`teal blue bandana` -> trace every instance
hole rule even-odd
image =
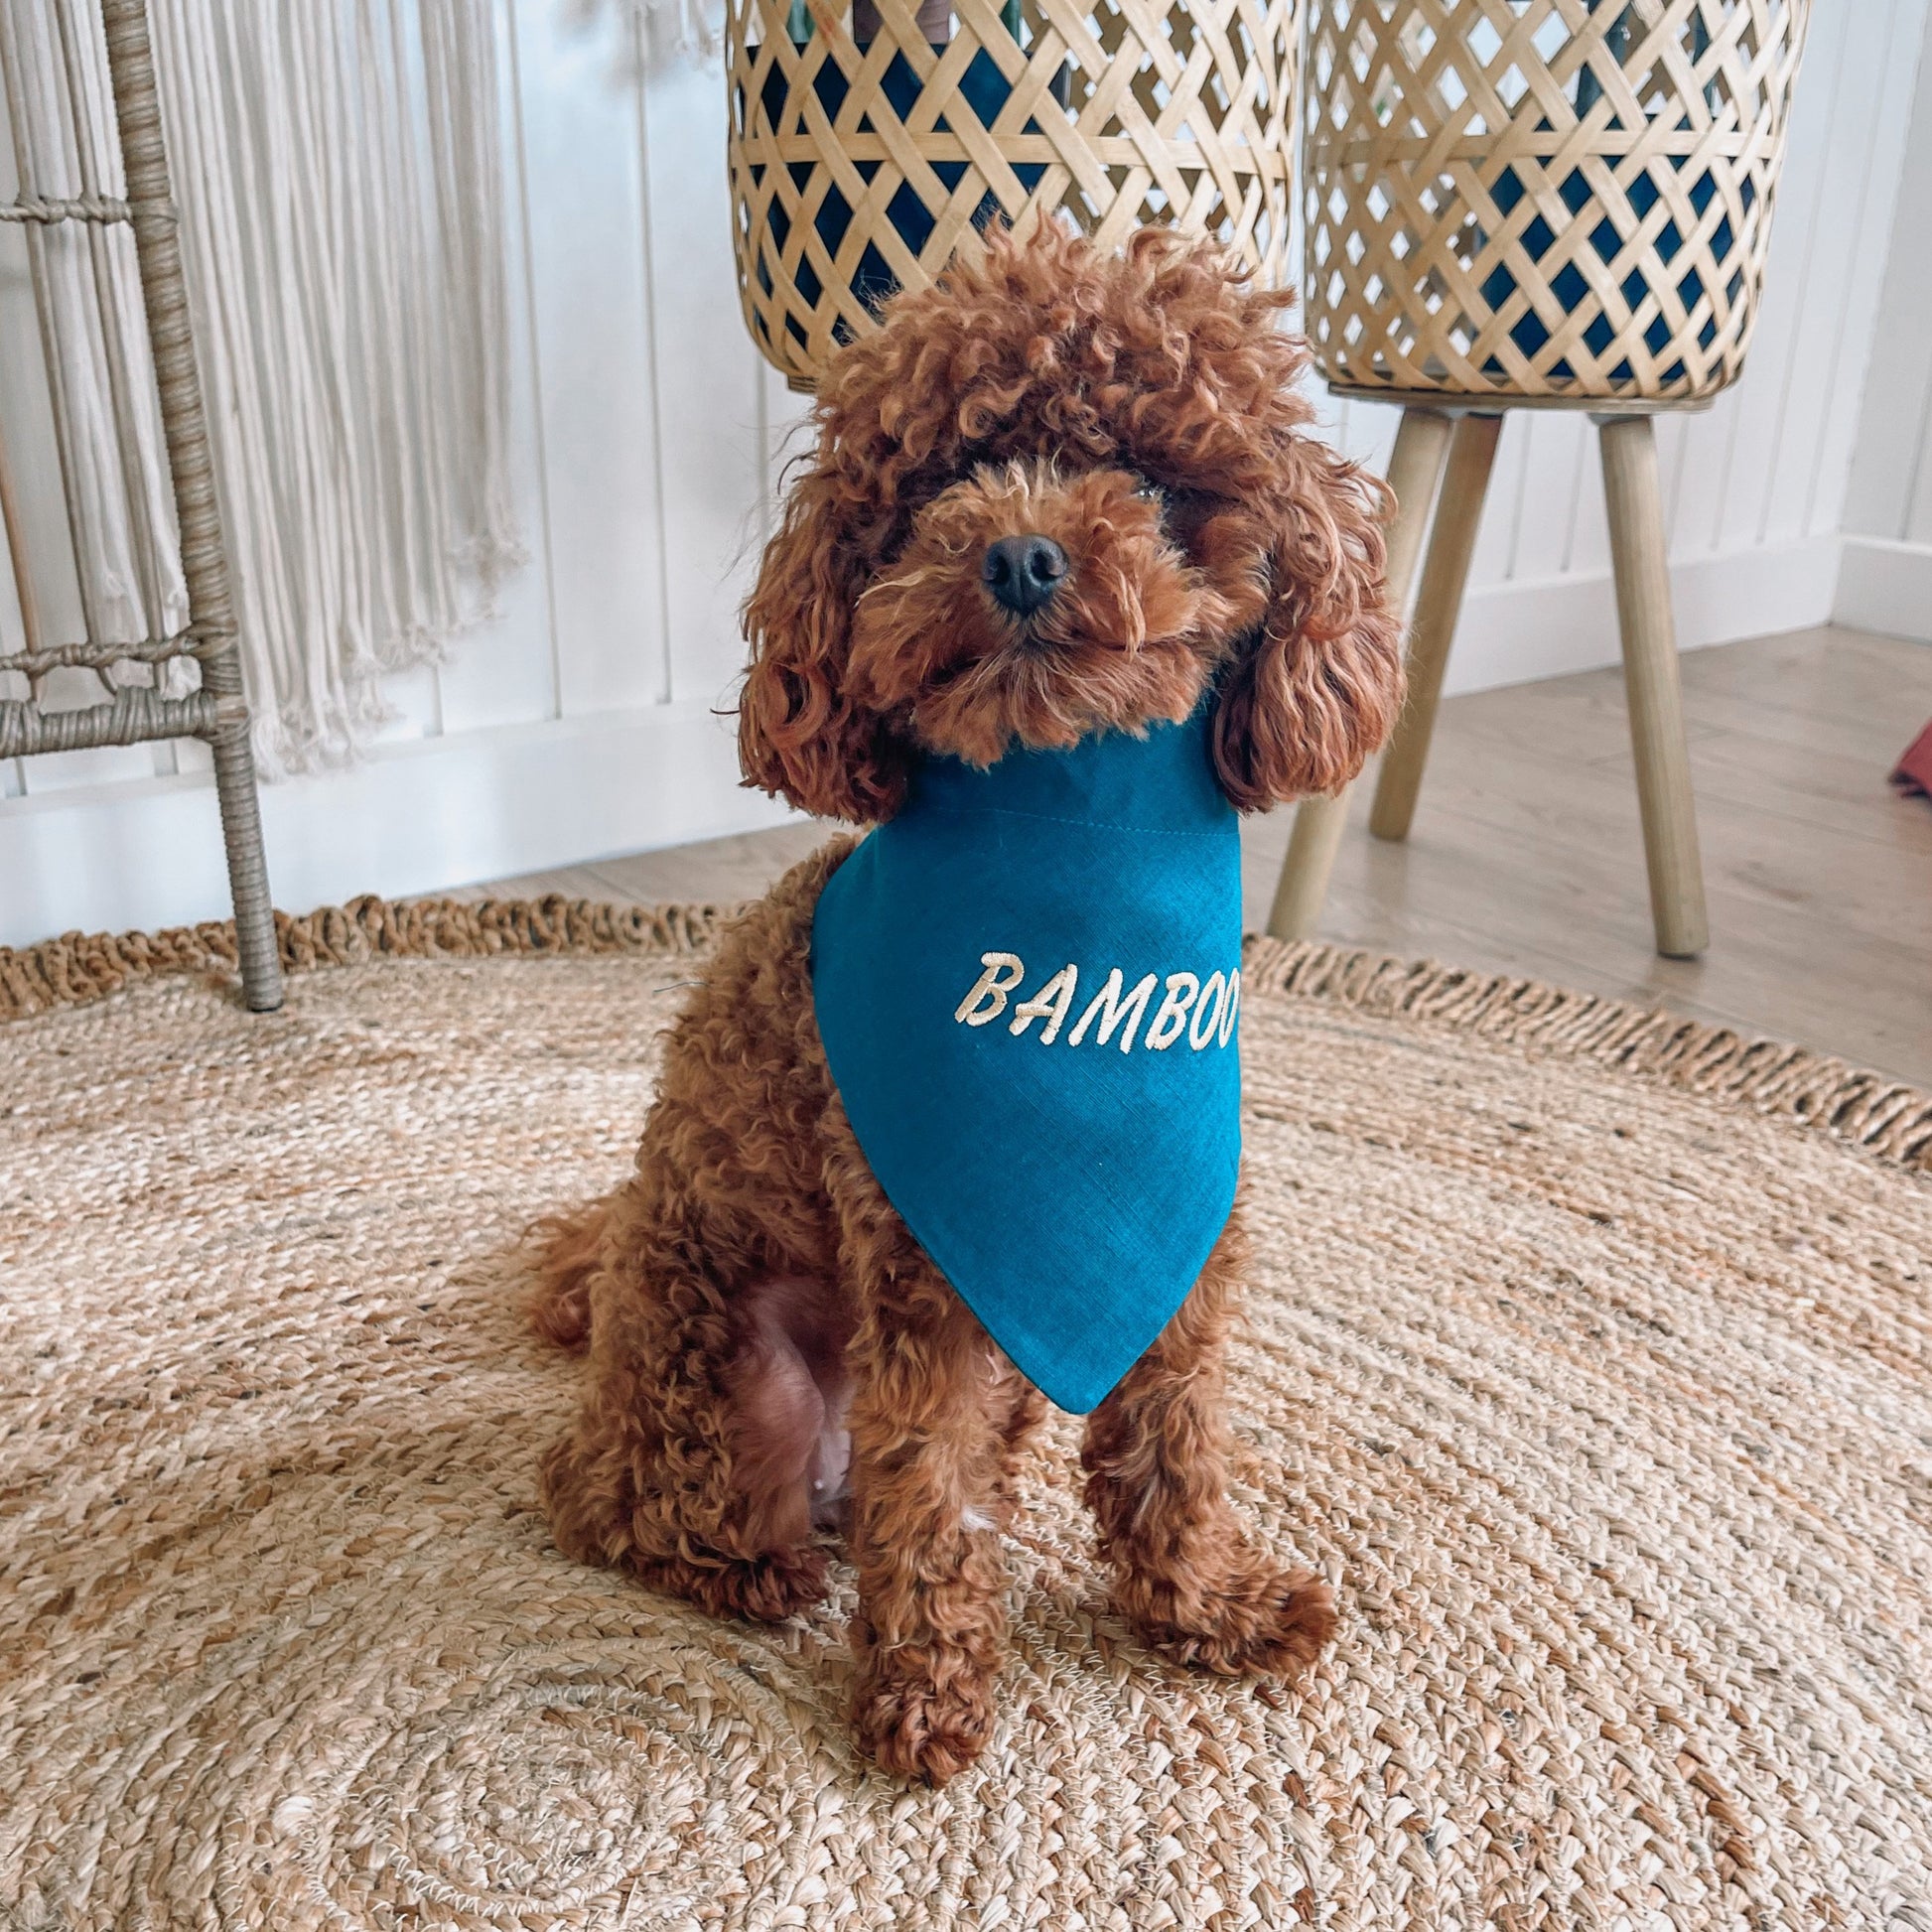
[[[870,834],[826,883],[812,932],[814,1005],[830,1070],[860,1146],[885,1193],[939,1269],[1022,1372],[1065,1410],[1094,1409],[1159,1335],[1196,1278],[1231,1212],[1239,1159],[1240,851],[1236,816],[1210,768],[1205,705],[1186,725],[1093,737],[1069,752],[1012,752],[984,772],[947,758],[922,763],[899,815]]]

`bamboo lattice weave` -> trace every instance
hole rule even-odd
[[[991,0],[956,0],[950,40],[934,46],[906,0],[879,0],[877,34],[860,43],[842,9],[789,7],[780,0],[732,0],[727,25],[731,117],[729,147],[739,280],[747,325],[767,359],[795,381],[808,386],[837,342],[870,328],[875,305],[892,287],[924,285],[997,214],[1024,231],[1041,219],[1070,218],[1112,248],[1141,224],[1169,222],[1221,237],[1246,266],[1271,282],[1283,274],[1288,230],[1297,0],[1204,0],[1199,6],[1147,0],[1033,0],[1004,14]]]
[[[1521,398],[1703,400],[1739,374],[1754,323],[1809,0],[1313,0],[1305,78],[1306,322],[1320,372],[1344,389]]]
[[[1792,1047],[1537,984],[1311,945],[1250,944],[1241,1023],[1254,1260],[1227,1390],[1247,1531],[1334,1581],[1342,1629],[1307,1686],[1288,1691],[1173,1669],[1136,1644],[1113,1613],[1080,1491],[1077,1422],[1056,1418],[1026,1454],[1003,1552],[1014,1637],[986,1759],[939,1793],[872,1772],[851,1749],[848,1570],[822,1607],[771,1629],[716,1620],[555,1552],[536,1498],[537,1457],[578,1402],[583,1367],[527,1334],[522,1224],[628,1174],[667,1026],[722,915],[553,900],[479,905],[358,903],[281,923],[288,1006],[251,1020],[231,998],[231,928],[66,940],[0,957],[0,1923],[13,1932],[374,1927],[466,1932],[1922,1932],[1932,1895],[1932,1097]]]

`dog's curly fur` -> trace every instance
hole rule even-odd
[[[1346,783],[1389,727],[1402,692],[1396,626],[1383,601],[1382,489],[1306,433],[1305,346],[1278,325],[1285,298],[1248,288],[1209,250],[1149,232],[1117,257],[1051,228],[1024,243],[996,232],[981,260],[890,305],[882,328],[836,356],[818,400],[816,451],[795,483],[745,615],[753,654],[739,713],[747,779],[814,813],[867,824],[891,817],[923,751],[991,763],[1012,744],[1069,747],[1091,732],[1183,720],[1212,688],[1214,759],[1226,795],[1246,811]],[[631,1179],[610,1198],[551,1224],[533,1313],[540,1331],[591,1356],[582,1413],[544,1459],[542,1487],[559,1547],[724,1613],[778,1620],[819,1600],[827,1578],[813,1510],[850,1481],[849,1543],[858,1578],[856,1730],[883,1767],[941,1781],[971,1762],[986,1742],[1002,1639],[1000,1533],[1019,1448],[1044,1407],[914,1242],[871,1175],[831,1081],[813,1021],[808,942],[819,890],[853,845],[841,838],[793,871],[724,938],[674,1029]],[[1229,1508],[1220,1366],[1244,1257],[1238,1209],[1185,1305],[1086,1427],[1086,1491],[1125,1619],[1168,1655],[1220,1672],[1299,1670],[1320,1650],[1335,1621],[1328,1589],[1305,1570],[1280,1570],[1243,1540]],[[989,544],[1025,532],[1052,537],[1067,560],[1056,594],[1032,618],[1010,614],[981,582]]]

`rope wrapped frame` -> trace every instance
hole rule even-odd
[[[1042,219],[1071,219],[1111,248],[1142,224],[1169,223],[1219,237],[1250,272],[1271,283],[1284,274],[1289,227],[1292,121],[1299,0],[1033,0],[1001,10],[992,0],[954,0],[952,38],[935,46],[907,0],[876,0],[877,31],[857,40],[852,20],[824,0],[728,0],[727,53],[735,251],[745,322],[762,353],[798,387],[809,388],[835,345],[875,326],[874,304],[889,286],[922,287],[997,214],[1023,233]],[[973,101],[998,103],[989,124]]]
[[[205,625],[142,640],[88,640],[51,645],[42,638],[23,552],[15,548],[12,560],[26,632],[24,649],[0,653],[0,758],[134,744],[171,738],[210,736],[228,722],[213,696],[197,688],[178,689],[185,682],[174,667],[198,666],[202,655],[233,634],[224,626],[216,636]],[[58,199],[27,192],[0,206],[0,222],[45,227],[61,224],[131,225],[138,218],[175,225],[173,202],[146,203],[138,209],[128,199],[91,193]],[[91,671],[104,690],[101,703],[46,709],[42,702],[48,674],[65,669]],[[245,709],[237,720],[245,728]]]
[[[29,620],[25,650],[0,655],[0,691],[24,678],[26,698],[0,696],[0,758],[195,737],[210,746],[246,1005],[259,1013],[281,1005],[281,978],[224,541],[192,328],[145,0],[101,0],[100,12],[125,189],[124,197],[105,196],[89,183],[80,197],[44,198],[26,183],[16,201],[0,206],[0,220],[34,222],[126,223],[133,231],[188,602],[189,625],[178,633],[136,641],[99,639],[48,646]],[[40,704],[43,679],[66,666],[93,671],[107,692],[105,703],[49,711]],[[170,695],[171,670],[194,664],[199,683],[182,695]],[[21,551],[13,550],[24,620],[33,603]]]
[[[1349,392],[1686,402],[1707,399],[1740,374],[1758,309],[1773,202],[1811,0],[1312,0],[1304,87],[1305,323],[1320,373]]]

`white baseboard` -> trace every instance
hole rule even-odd
[[[271,885],[277,905],[300,912],[361,893],[404,896],[785,822],[785,808],[740,786],[734,731],[702,704],[685,703],[384,746],[353,769],[265,786],[261,795]],[[142,929],[226,916],[230,906],[211,779],[196,774],[0,800],[0,944],[23,945],[62,931]]]
[[[1444,685],[1448,694],[1465,693],[1613,665],[1621,659],[1613,580],[1605,573],[1475,588],[1465,598]],[[1679,648],[1686,650],[1818,625],[1831,620],[1841,538],[1829,534],[1757,549],[1674,562],[1671,581]]]
[[[733,727],[701,703],[683,703],[383,745],[359,767],[264,787],[262,805],[272,887],[278,905],[300,911],[365,892],[401,897],[782,823],[785,809],[739,786]],[[60,931],[146,928],[225,916],[229,905],[211,781],[204,774],[97,784],[0,800],[0,944],[23,945]],[[1471,691],[1612,664],[1619,658],[1615,604],[1608,575],[1487,588],[1469,594],[1449,668],[1448,690]],[[1672,573],[1680,645],[1686,649],[1827,621],[1839,573],[1839,539],[1832,537],[1679,564]]]
[[[1854,628],[1932,643],[1932,545],[1850,535],[1843,538],[1843,557],[1833,612],[1834,621]]]

